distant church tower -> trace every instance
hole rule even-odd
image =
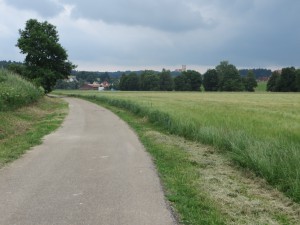
[[[187,66],[186,65],[182,65],[182,72],[185,72],[187,68]]]

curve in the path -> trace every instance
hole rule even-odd
[[[176,224],[165,201],[160,183],[151,159],[140,143],[137,137],[127,125],[111,112],[94,104],[79,99],[67,98],[70,108],[70,112],[61,128],[55,132],[45,137],[43,144],[32,149],[20,159],[1,169],[0,174],[0,225],[29,225],[53,224],[65,225],[87,224],[94,225],[98,224],[109,225],[160,225]]]

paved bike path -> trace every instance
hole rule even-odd
[[[61,128],[55,132],[45,137],[43,144],[34,148],[19,159],[0,170],[0,225],[7,225],[78,225],[167,225],[176,224],[164,200],[163,192],[153,164],[150,158],[134,133],[127,125],[111,112],[96,105],[80,99],[66,98],[69,104],[70,111]]]

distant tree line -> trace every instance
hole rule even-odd
[[[270,77],[272,74],[272,70],[268,69],[265,69],[259,68],[257,69],[240,69],[239,72],[242,77],[246,76],[250,70],[255,74],[256,79],[258,79],[266,77]]]
[[[77,80],[71,81],[63,79],[59,79],[58,81],[57,79],[56,86],[55,84],[54,89],[70,90],[74,90],[79,89],[80,85],[80,84]]]
[[[76,76],[76,77],[78,81],[82,80],[86,82],[93,83],[95,81],[101,82],[106,81],[110,82],[111,78],[108,72],[98,72],[80,71],[72,71],[72,75]]]
[[[274,71],[271,76],[267,83],[267,91],[274,92],[300,92],[300,69],[296,69],[293,67],[288,67],[287,68],[283,68],[283,69],[278,71]]]
[[[163,68],[162,72],[159,73],[155,71],[150,70],[146,70],[144,71],[139,75],[138,76],[136,72],[132,72],[128,74],[123,74],[120,79],[119,85],[118,89],[125,91],[172,91],[173,89],[174,84],[173,83],[173,79],[169,70],[164,70]]]
[[[127,74],[123,74],[120,79],[119,89],[125,91],[173,91],[171,90],[180,91],[201,91],[202,84],[206,92],[207,91],[253,91],[257,84],[255,75],[253,71],[249,70],[246,76],[242,77],[234,65],[230,64],[226,61],[222,61],[215,69],[211,69],[202,75],[198,72],[193,70],[184,71],[173,77],[170,71],[164,70],[160,73],[153,71],[144,71],[139,75],[134,72]]]
[[[69,82],[65,80],[58,80],[56,84],[55,88],[66,89],[77,89],[86,82],[91,83],[95,81],[100,82],[107,81],[111,83],[111,88],[118,90],[131,91],[201,91],[201,88],[208,92],[213,91],[246,91],[253,92],[257,86],[257,79],[263,78],[267,78],[267,91],[276,92],[300,92],[300,70],[293,67],[289,67],[273,72],[267,69],[245,69],[239,70],[227,61],[223,61],[213,69],[207,70],[202,76],[198,71],[190,70],[181,72],[177,71],[170,71],[164,69],[160,72],[150,70],[130,72],[132,71],[120,72],[106,72],[72,71],[72,75],[76,77],[77,82]],[[0,61],[0,68],[7,68],[19,74],[24,74],[25,66],[21,63],[9,61]]]
[[[91,83],[95,81],[100,82],[107,81],[111,83],[111,88],[124,91],[200,91],[202,89],[208,92],[226,91],[230,92],[243,91],[254,92],[257,85],[257,80],[264,76],[268,78],[267,87],[267,91],[276,92],[293,92],[300,91],[300,69],[295,69],[294,67],[284,68],[282,70],[271,72],[271,76],[269,77],[270,70],[264,69],[249,69],[239,70],[232,64],[227,61],[223,61],[213,69],[208,69],[202,76],[199,72],[192,70],[182,72],[174,71],[173,72],[164,69],[160,72],[149,70],[132,72],[128,71],[124,72],[120,75],[121,72],[101,72],[73,71],[72,74],[77,77],[78,82],[72,82],[60,80],[57,83],[56,88],[65,89],[77,89],[86,82]]]
[[[21,65],[24,63],[12,61],[8,60],[10,61],[1,60],[3,61],[0,61],[0,68],[2,68],[7,69],[13,65]]]
[[[22,75],[26,73],[26,67],[24,63],[12,61],[8,60],[10,61],[0,61],[0,68],[8,69],[9,70],[20,75]]]

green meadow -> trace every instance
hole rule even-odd
[[[258,81],[257,84],[258,84],[256,88],[255,89],[256,92],[266,92],[267,86],[267,81]]]
[[[300,95],[288,93],[283,94],[259,93],[194,93],[172,92],[127,92],[57,91],[57,93],[82,97],[99,101],[125,109],[147,119],[172,134],[213,146],[220,151],[227,155],[238,165],[250,169],[296,201],[300,202],[300,107]]]

